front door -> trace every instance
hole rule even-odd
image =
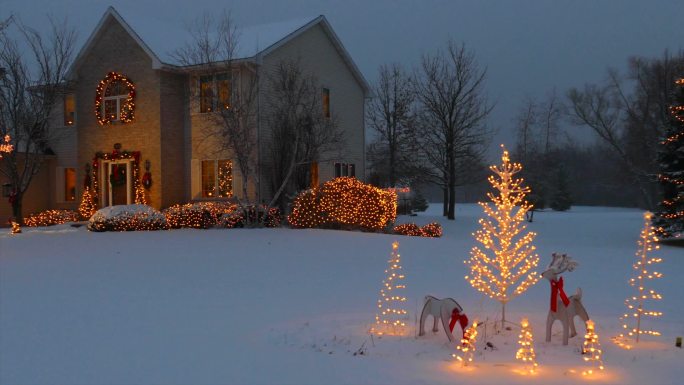
[[[102,190],[103,204],[107,206],[132,204],[132,195],[131,160],[119,160],[117,161],[107,161],[103,162],[105,172],[103,176]]]

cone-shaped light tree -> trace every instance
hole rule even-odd
[[[375,325],[370,331],[378,335],[405,335],[406,321],[408,317],[408,313],[403,307],[406,297],[402,294],[406,286],[403,282],[405,277],[402,270],[400,254],[398,252],[399,243],[395,241],[392,245],[392,250],[391,257],[388,261],[388,267],[385,271],[386,277],[383,281],[383,287],[380,291],[380,297],[377,304],[378,308]]]
[[[510,161],[509,154],[502,144],[502,165],[489,167],[494,174],[487,179],[496,192],[487,194],[492,203],[479,202],[488,218],[480,218],[479,223],[482,228],[472,235],[483,247],[476,246],[470,251],[471,257],[464,262],[470,267],[470,274],[465,277],[475,289],[500,302],[502,306],[502,327],[505,322],[505,307],[507,302],[524,292],[541,278],[533,269],[537,266],[539,259],[532,242],[537,233],[525,231],[525,214],[532,207],[524,198],[530,191],[528,187],[523,186],[523,179],[513,177],[523,169],[521,165]]]
[[[594,373],[594,369],[603,370],[604,366],[601,356],[602,356],[602,352],[596,331],[595,330],[595,323],[591,320],[586,320],[586,332],[582,350],[584,361],[589,362],[592,366],[592,368],[582,372],[583,375],[590,375]]]
[[[538,365],[534,348],[532,331],[527,318],[523,318],[521,325],[521,331],[519,337],[519,348],[516,354],[516,359],[521,360],[529,373],[534,373]]]
[[[97,211],[97,207],[92,193],[89,186],[86,186],[84,190],[78,210],[79,214],[82,219],[89,219]]]
[[[627,349],[631,348],[630,340],[634,337],[635,343],[639,342],[640,335],[644,334],[648,335],[659,336],[661,333],[657,331],[643,328],[642,323],[644,317],[657,317],[663,315],[660,311],[646,310],[644,302],[648,300],[659,300],[663,297],[654,290],[646,288],[646,281],[662,277],[662,273],[651,269],[653,265],[662,262],[662,258],[650,256],[649,253],[659,249],[658,240],[655,234],[655,230],[652,224],[652,215],[649,211],[644,214],[644,227],[641,232],[638,242],[637,260],[633,265],[634,275],[629,282],[631,286],[637,288],[637,293],[624,301],[628,311],[621,317],[623,324],[623,333],[615,338],[615,342],[619,345]]]
[[[452,354],[452,357],[456,358],[460,362],[462,366],[467,366],[473,362],[477,339],[478,331],[477,332],[478,321],[476,318],[471,325],[465,330],[463,338],[461,339],[461,343],[456,347],[460,354]]]

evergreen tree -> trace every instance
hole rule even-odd
[[[570,209],[572,204],[572,200],[569,193],[568,188],[567,173],[563,167],[559,167],[557,171],[557,176],[556,183],[553,195],[551,199],[550,206],[553,210],[558,211],[566,211]]]
[[[673,99],[673,103],[670,107],[670,123],[666,130],[665,138],[661,143],[661,148],[659,153],[660,171],[658,177],[662,188],[663,198],[659,205],[659,210],[654,217],[653,223],[656,228],[656,233],[662,238],[676,238],[684,235],[684,78],[675,81],[677,85]]]

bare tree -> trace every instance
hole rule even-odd
[[[277,64],[269,79],[267,100],[268,108],[266,119],[270,132],[269,153],[271,154],[270,165],[274,195],[268,206],[271,207],[277,204],[284,209],[285,201],[282,196],[295,191],[291,178],[297,169],[313,163],[336,158],[339,154],[339,150],[344,143],[343,136],[334,116],[326,117],[323,112],[321,90],[315,77],[306,74],[298,61],[284,61]]]
[[[247,192],[250,179],[255,179],[256,170],[257,132],[256,120],[257,108],[258,72],[246,64],[240,67],[233,61],[239,41],[239,33],[229,13],[224,11],[216,17],[207,13],[193,22],[188,29],[192,38],[189,43],[174,52],[174,57],[182,64],[189,67],[193,73],[192,84],[198,83],[198,76],[210,79],[210,86],[203,90],[199,87],[191,86],[190,94],[196,103],[207,109],[205,115],[210,124],[201,127],[202,141],[211,142],[213,151],[217,153],[231,152],[240,170],[242,182],[242,197],[249,200]]]
[[[0,78],[0,137],[10,133],[15,150],[2,158],[0,172],[9,180],[13,187],[11,200],[13,215],[19,223],[23,222],[22,205],[24,194],[28,189],[34,176],[40,171],[44,161],[44,153],[60,133],[50,125],[51,116],[61,99],[65,82],[65,75],[72,57],[76,32],[67,25],[66,21],[58,23],[50,19],[51,28],[49,34],[44,35],[20,23],[15,23],[17,31],[10,31],[8,27],[0,31],[0,67],[4,69],[3,74]]]
[[[455,216],[455,190],[458,178],[457,167],[459,160],[480,156],[486,148],[490,134],[483,122],[492,109],[483,93],[486,70],[480,70],[473,53],[467,51],[464,45],[459,46],[450,40],[446,51],[424,56],[420,67],[416,72],[415,91],[422,110],[421,137],[424,154],[432,166],[436,177],[442,184],[446,204],[447,218],[453,220]]]
[[[417,163],[415,139],[415,95],[410,77],[398,63],[390,66],[382,65],[379,70],[379,79],[373,86],[374,97],[367,102],[367,120],[370,126],[378,136],[376,141],[372,144],[369,153],[369,159],[373,161],[375,169],[386,168],[388,186],[395,187],[399,178],[407,176]]]
[[[584,90],[572,89],[567,93],[572,106],[571,113],[575,123],[588,126],[610,147],[619,158],[638,186],[642,197],[642,206],[653,210],[657,201],[657,182],[655,176],[658,170],[656,153],[668,118],[668,106],[674,84],[675,77],[684,73],[684,56],[681,52],[676,56],[672,56],[666,51],[661,59],[633,58],[629,60],[629,72],[624,76],[613,70],[609,70],[607,82],[599,85],[591,84],[585,85]]]

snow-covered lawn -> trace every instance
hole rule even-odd
[[[25,230],[17,236],[0,235],[0,384],[255,384],[274,383],[307,384],[521,383],[555,384],[566,383],[681,384],[684,377],[684,351],[674,347],[675,336],[684,336],[684,248],[661,247],[663,278],[654,282],[665,298],[654,306],[665,314],[652,325],[664,334],[630,351],[621,350],[609,341],[620,329],[618,317],[624,309],[623,300],[633,293],[628,284],[643,212],[627,209],[577,207],[566,213],[538,212],[529,228],[539,233],[535,243],[541,256],[540,269],[546,266],[553,251],[565,252],[581,263],[576,271],[564,274],[566,291],[570,294],[581,285],[584,305],[595,322],[604,353],[606,372],[590,380],[578,374],[586,367],[579,352],[583,337],[571,338],[569,346],[562,346],[559,323],[551,343],[544,342],[544,327],[549,301],[549,283],[541,281],[507,306],[507,318],[517,323],[523,315],[530,318],[541,370],[534,377],[518,374],[519,365],[514,358],[518,330],[487,337],[497,349],[482,351],[484,337],[481,331],[474,367],[463,369],[451,357],[455,346],[448,344],[442,330],[436,335],[371,338],[366,332],[374,318],[375,306],[393,240],[399,240],[412,330],[425,294],[455,297],[470,318],[495,320],[500,305],[474,291],[464,279],[468,253],[481,211],[476,205],[459,205],[455,222],[426,213],[415,218],[401,217],[400,222],[416,220],[421,225],[438,219],[445,228],[441,239],[405,237],[356,232],[281,229],[179,230],[153,232],[95,233],[66,225]],[[581,336],[585,329],[576,319]]]

